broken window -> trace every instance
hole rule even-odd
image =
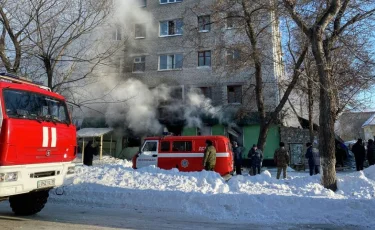
[[[133,72],[144,72],[145,70],[145,56],[139,56],[141,57],[136,57],[134,58],[133,67]]]
[[[242,103],[242,86],[238,85],[240,86],[227,86],[227,95],[228,103]]]
[[[135,38],[145,38],[146,36],[146,28],[145,24],[135,24]]]

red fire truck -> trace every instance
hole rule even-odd
[[[76,129],[71,120],[64,97],[52,91],[48,88],[6,73],[0,73],[0,201],[8,199],[13,212],[18,215],[29,215],[34,214],[42,210],[47,201],[50,189],[72,182],[75,166],[72,162],[76,154]]]

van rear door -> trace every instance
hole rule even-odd
[[[138,156],[136,164],[137,168],[145,167],[153,165],[156,166],[158,165],[158,146],[159,144],[157,140],[146,140],[143,145],[141,149],[140,155]]]

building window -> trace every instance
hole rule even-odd
[[[183,58],[182,54],[173,54],[169,55],[160,55],[159,58],[159,70],[164,70],[181,69],[182,67],[183,62]]]
[[[190,141],[174,141],[173,144],[172,151],[177,152],[182,151],[180,152],[192,151],[192,142]]]
[[[227,65],[231,65],[239,61],[240,59],[240,50],[236,49],[228,49],[226,52],[227,55],[226,56]]]
[[[172,87],[170,94],[170,97],[174,100],[183,100],[184,98],[184,87],[182,86],[174,86],[176,87]]]
[[[147,0],[137,0],[138,2],[139,7],[146,7],[147,5]]]
[[[212,99],[212,88],[210,87],[201,87],[199,88],[201,92],[205,97],[206,98]]]
[[[238,22],[238,16],[236,12],[229,12],[227,13],[226,22],[226,26],[228,29],[233,28],[235,28],[237,26]]]
[[[201,51],[199,52],[198,53],[198,66],[211,66],[211,51]]]
[[[142,72],[146,71],[145,70],[145,56],[139,56],[141,57],[136,57],[134,58],[133,67],[133,72],[137,73]]]
[[[210,31],[211,27],[210,16],[208,15],[204,16],[199,16],[198,19],[198,24],[199,32],[206,32]]]
[[[160,0],[160,4],[175,3],[184,1],[182,0]]]
[[[112,38],[113,40],[117,40],[117,41],[121,40],[122,29],[121,28],[118,24],[112,34]]]
[[[135,38],[145,38],[146,36],[146,25],[144,24],[135,24]]]
[[[227,86],[227,93],[228,103],[242,103],[242,86]]]
[[[167,36],[182,35],[183,33],[183,23],[182,19],[176,19],[174,20],[164,21],[160,22],[160,36]]]

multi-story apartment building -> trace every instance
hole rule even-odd
[[[162,83],[175,87],[173,98],[179,100],[183,103],[187,93],[192,89],[200,89],[204,96],[211,99],[213,105],[222,107],[220,116],[228,118],[222,122],[217,119],[203,119],[204,126],[200,127],[187,127],[182,120],[176,121],[171,114],[165,116],[161,107],[160,119],[170,131],[183,135],[226,135],[244,145],[247,151],[257,142],[259,127],[257,120],[257,110],[254,89],[255,80],[253,76],[254,71],[249,56],[249,40],[244,31],[244,24],[235,15],[241,15],[241,11],[235,8],[225,11],[215,12],[214,8],[217,1],[213,0],[139,0],[140,8],[150,14],[151,20],[139,18],[126,25],[128,30],[125,53],[122,65],[122,73],[125,78],[136,78],[152,87]],[[259,19],[259,26],[266,25],[262,36],[259,36],[262,49],[264,95],[267,111],[274,109],[279,102],[279,82],[283,75],[283,70],[278,21],[273,12],[269,11]],[[269,133],[265,153],[266,158],[272,157],[274,149],[278,146],[279,140],[278,126],[274,124]],[[120,39],[118,30],[114,35],[114,39]]]

